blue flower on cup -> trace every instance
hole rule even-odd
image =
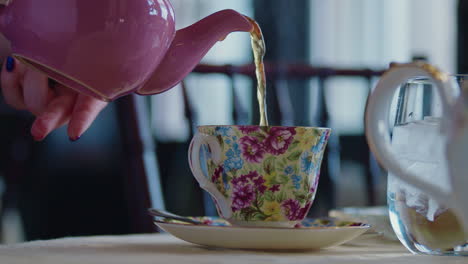
[[[301,171],[305,173],[310,173],[314,166],[312,159],[312,154],[306,151],[301,156]]]
[[[293,184],[293,185],[295,189],[299,189],[300,187],[300,183],[302,179],[302,176],[298,175],[294,174],[296,175],[294,175],[291,177]]]
[[[230,149],[226,152],[226,156],[229,158],[231,158],[237,156],[236,154],[235,156],[235,153],[232,148]]]
[[[232,147],[232,151],[233,150],[235,155],[238,156],[242,155],[241,154],[241,151],[239,147],[239,144],[238,143],[234,143]]]
[[[230,127],[216,127],[215,131],[217,135],[219,135],[227,137],[232,135],[232,128]]]
[[[314,154],[321,152],[327,140],[328,134],[327,132],[322,132],[321,136],[319,140],[319,142],[312,147],[311,150]]]
[[[228,158],[229,159],[225,160],[223,166],[224,164],[225,171],[238,170],[242,168],[244,163],[242,159],[241,158],[237,156],[232,156],[234,157]]]
[[[241,152],[241,151],[238,144],[234,143],[232,147],[226,152],[226,156],[228,159],[224,161],[224,167],[225,171],[238,170],[242,168],[244,163],[240,156]]]
[[[287,175],[289,175],[293,173],[294,171],[292,167],[293,166],[288,166],[284,169],[284,173]]]

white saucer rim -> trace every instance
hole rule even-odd
[[[317,250],[337,246],[355,239],[364,234],[369,229],[348,227],[336,228],[324,228],[320,229],[302,228],[262,228],[235,226],[217,226],[171,223],[160,221],[154,223],[162,230],[181,240],[194,244],[203,246],[245,250],[297,250],[301,251],[306,250]],[[234,240],[228,243],[223,239],[219,239],[226,236],[230,237]],[[291,243],[284,245],[284,237]],[[321,239],[325,236],[325,240]]]
[[[157,225],[158,223],[163,224],[182,226],[189,227],[205,228],[212,229],[239,229],[262,230],[295,230],[292,232],[305,231],[309,231],[311,230],[316,231],[331,230],[354,229],[369,229],[372,227],[368,224],[360,223],[360,226],[327,226],[319,227],[315,226],[305,227],[271,227],[249,226],[220,226],[204,224],[199,225],[182,223],[166,222],[158,220],[152,220]]]

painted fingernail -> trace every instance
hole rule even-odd
[[[34,142],[35,141],[42,141],[44,138],[45,137],[35,136],[33,135]]]
[[[71,142],[75,142],[81,138],[80,136],[74,138],[70,137],[69,139]]]
[[[15,61],[13,57],[9,56],[8,56],[6,60],[6,69],[8,72],[12,72],[14,69],[15,65]]]

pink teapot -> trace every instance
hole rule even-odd
[[[113,100],[121,96],[134,92],[143,95],[161,93],[176,85],[193,69],[216,42],[223,39],[230,33],[236,31],[250,32],[253,26],[244,16],[232,10],[223,10],[209,16],[186,28],[176,31],[174,12],[169,0],[6,0],[1,0],[6,6],[0,6],[0,30],[11,43],[13,56],[24,63],[41,71],[53,79],[79,92],[107,101]]]

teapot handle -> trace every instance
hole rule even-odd
[[[382,76],[374,89],[371,93],[368,99],[365,112],[365,131],[368,143],[371,150],[381,165],[401,179],[414,186],[431,194],[437,200],[445,203],[457,204],[451,193],[446,193],[432,185],[422,180],[416,175],[403,168],[396,158],[392,150],[389,132],[389,124],[388,119],[391,101],[398,87],[403,83],[411,78],[418,77],[426,77],[431,79],[437,87],[440,95],[443,106],[444,115],[448,118],[453,99],[451,96],[452,86],[449,76],[429,64],[422,62],[415,62],[406,64],[395,64],[386,72]]]
[[[189,152],[189,162],[190,168],[194,176],[198,182],[201,188],[208,192],[215,200],[221,215],[223,218],[228,219],[232,216],[232,212],[230,208],[230,204],[227,199],[218,189],[215,184],[211,182],[208,178],[209,176],[204,174],[200,164],[200,152],[202,145],[208,145],[214,163],[217,164],[221,163],[222,154],[222,150],[220,145],[216,137],[197,133],[193,138],[190,144],[188,154]]]

